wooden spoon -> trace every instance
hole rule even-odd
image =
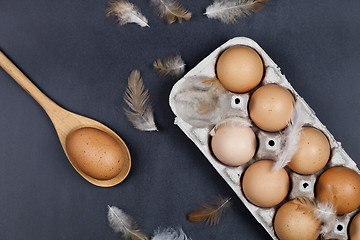
[[[112,130],[101,123],[86,117],[73,113],[62,108],[50,99],[37,88],[14,64],[0,51],[0,66],[22,87],[38,102],[45,111],[51,120],[55,128],[64,151],[68,159],[77,172],[84,178],[91,183],[97,186],[106,187],[110,187],[118,184],[124,180],[130,171],[131,163],[131,159],[129,151],[126,145],[120,137],[114,132]],[[124,160],[122,168],[119,174],[113,178],[108,180],[101,180],[93,178],[82,171],[71,158],[66,148],[66,139],[69,133],[75,130],[84,127],[90,127],[98,129],[108,134],[119,143]]]

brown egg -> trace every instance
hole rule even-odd
[[[321,202],[330,202],[335,206],[337,214],[340,215],[346,214],[352,212],[360,206],[360,175],[353,170],[345,167],[334,167],[329,169],[322,174],[318,180],[316,184],[316,195],[317,199]]]
[[[211,140],[211,147],[213,152],[217,159],[225,164],[233,166],[238,166],[243,164],[251,160],[255,153],[257,145],[256,137],[253,131],[250,127],[245,127],[229,125],[223,125],[218,128],[215,133]]]
[[[292,170],[300,174],[312,174],[324,168],[328,161],[330,157],[330,145],[328,140],[326,136],[319,130],[312,127],[304,127],[301,131],[300,138],[298,144],[298,149],[291,161],[288,165]]]
[[[249,102],[249,111],[250,117],[257,127],[263,130],[271,132],[279,131],[286,127],[292,115],[294,106],[294,98],[289,90],[278,85],[274,84],[269,84],[261,87],[256,90],[252,95]]]
[[[272,170],[274,165],[274,162],[270,160],[262,160],[254,163],[246,170],[243,177],[242,184],[243,191],[247,199],[252,203],[260,207],[272,207],[278,204],[284,200],[288,193],[290,184],[289,177],[286,171],[282,169],[276,172]]]
[[[120,173],[123,163],[122,153],[118,142],[115,141],[111,136],[104,132],[95,128],[85,127],[76,130],[69,134],[66,140],[66,148],[71,160],[86,174],[94,178],[102,180],[107,180],[116,176]]]
[[[220,56],[217,62],[216,67],[217,76],[220,81],[224,87],[230,91],[240,93],[246,92],[251,90],[257,86],[260,82],[262,80],[264,69],[262,60],[259,54],[253,49],[249,47],[245,46],[234,46],[224,51]]]
[[[277,235],[280,240],[316,240],[319,235],[319,230],[321,226],[321,222],[315,218],[313,208],[296,199],[288,202],[281,206],[276,213],[274,221],[274,228]]]
[[[360,213],[358,213],[351,221],[349,229],[349,232],[350,240],[360,240]]]

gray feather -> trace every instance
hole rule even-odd
[[[200,76],[194,76],[189,78],[180,85],[177,93],[174,97],[176,110],[179,117],[191,125],[196,127],[203,128],[214,125],[219,122],[224,118],[225,118],[231,107],[230,103],[231,101],[231,94],[224,89],[220,83],[210,84],[212,77]]]

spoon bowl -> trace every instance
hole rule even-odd
[[[64,151],[69,161],[76,171],[85,179],[89,182],[97,186],[104,187],[110,187],[118,184],[126,178],[131,168],[131,159],[129,151],[123,140],[113,131],[102,123],[86,117],[71,112],[59,106],[39,90],[16,66],[0,51],[0,66],[22,87],[41,105],[51,120],[55,128]],[[121,150],[123,162],[123,165],[119,174],[112,178],[107,180],[96,179],[83,172],[82,169],[77,166],[76,162],[71,157],[66,147],[66,141],[67,137],[71,132],[84,127],[94,128],[102,131],[110,135],[118,144]]]

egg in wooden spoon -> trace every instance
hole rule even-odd
[[[110,187],[116,185],[124,180],[130,171],[131,164],[131,160],[128,148],[121,138],[109,128],[99,122],[68,111],[59,106],[39,90],[11,61],[0,51],[0,66],[42,106],[50,118],[57,132],[60,141],[66,155],[72,165],[80,175],[92,184],[103,187]]]

